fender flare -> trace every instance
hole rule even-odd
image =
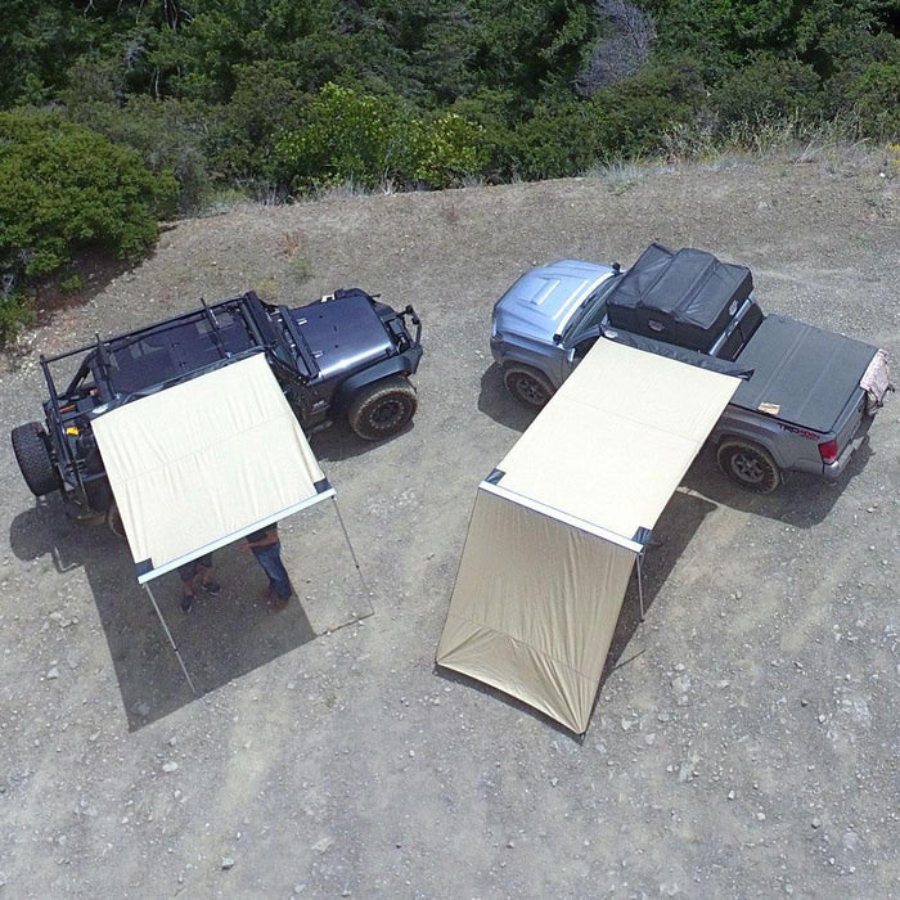
[[[406,376],[415,371],[416,365],[406,358],[406,353],[384,360],[346,379],[337,390],[334,400],[334,406],[340,409],[346,409],[358,391],[367,386],[391,376],[400,374]]]

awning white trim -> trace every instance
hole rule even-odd
[[[643,544],[623,536],[597,525],[531,498],[488,481],[482,481],[479,486],[480,490],[495,494],[540,514],[545,515],[635,553],[640,554],[644,548]]]
[[[330,488],[316,495],[282,510],[261,520],[211,542],[165,564],[159,566],[145,574],[137,574],[138,584],[143,584],[178,568],[191,561],[237,541],[258,530],[287,518],[322,501],[336,496],[335,489]]]

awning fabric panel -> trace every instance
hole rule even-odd
[[[503,473],[502,487],[631,539],[639,527],[651,529],[740,383],[738,379],[600,339],[498,467]]]
[[[129,403],[94,419],[93,427],[142,583],[194,558],[333,494],[301,429],[262,353]]]
[[[643,547],[643,528],[650,531],[739,384],[739,379],[600,339],[486,482],[480,485],[436,662],[510,693],[578,733],[585,732],[634,562]]]
[[[550,716],[578,734],[586,731],[600,678],[635,558],[632,552],[482,489],[478,493],[449,612],[438,650],[436,662],[498,688]]]

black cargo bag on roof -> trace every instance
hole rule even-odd
[[[753,289],[751,270],[743,266],[722,263],[709,252],[687,248],[674,252],[660,244],[652,243],[613,290],[607,301],[608,319],[612,327],[676,344],[694,350],[707,351],[723,332]]]

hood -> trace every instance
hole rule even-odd
[[[392,341],[368,296],[359,291],[350,291],[344,296],[335,297],[289,311],[314,356],[319,369],[319,379],[327,379],[343,372],[355,370],[390,356],[396,352]]]
[[[496,303],[494,309],[494,327],[496,332],[526,335],[547,341],[560,334],[579,305],[607,278],[613,274],[612,267],[582,261],[565,259],[532,270],[521,277]]]

